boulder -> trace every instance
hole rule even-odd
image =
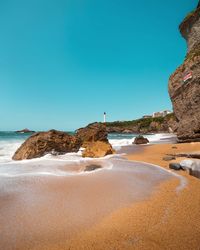
[[[186,170],[189,174],[198,178],[200,178],[200,160],[196,159],[187,159],[189,160],[184,160],[180,162],[180,166],[181,164],[182,169]]]
[[[88,143],[84,151],[83,152],[82,156],[85,157],[96,158],[103,157],[107,155],[112,154],[114,153],[114,149],[113,151],[111,144],[107,143],[109,142],[95,141],[97,142],[92,142]]]
[[[178,142],[189,142],[200,141],[200,83],[200,19],[200,8],[198,8],[186,17],[180,26],[180,31],[182,35],[186,40],[188,49],[187,54],[183,63],[171,76],[169,80],[169,94],[172,102],[175,115],[177,119],[177,130]]]
[[[29,137],[21,146],[15,153],[13,157],[13,160],[19,160],[37,158],[49,153],[56,154],[64,154],[70,152],[76,152],[80,149],[81,144],[80,140],[74,136],[72,136],[67,133],[59,131],[53,130],[51,130],[47,132],[42,132],[36,133]]]
[[[181,170],[182,168],[180,164],[178,163],[170,163],[169,166],[169,168],[177,171],[177,170]]]
[[[148,144],[149,142],[150,141],[146,138],[142,136],[137,136],[134,140],[133,144],[139,145],[142,144]]]
[[[76,137],[82,142],[82,146],[84,147],[88,144],[87,143],[91,142],[100,141],[109,143],[108,142],[107,135],[109,134],[107,133],[105,124],[99,123],[93,123],[83,128],[78,129],[76,132]]]

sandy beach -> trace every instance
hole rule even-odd
[[[174,180],[164,182],[150,198],[142,202],[139,202],[135,205],[116,211],[105,219],[100,223],[72,241],[69,249],[200,249],[200,221],[199,217],[200,209],[200,180],[182,171],[177,173],[187,178],[187,186],[178,193],[174,191],[180,181]],[[133,160],[149,162],[153,164],[158,164],[164,168],[168,168],[168,162],[162,160],[163,156],[168,153],[172,153],[191,152],[198,151],[200,147],[200,143],[180,144],[153,145],[144,147],[140,153],[130,154],[126,157],[130,160]],[[178,149],[173,149],[175,145]],[[55,246],[51,249],[56,249]]]
[[[200,197],[199,193],[200,187],[200,183],[198,179],[188,175],[184,172],[178,172],[187,178],[188,183],[186,188],[177,194],[174,190],[178,184],[178,180],[167,181],[161,185],[151,198],[115,212],[100,223],[86,232],[80,235],[71,242],[70,249],[199,249],[200,241],[200,222],[199,218],[200,208]],[[144,161],[160,165],[166,168],[169,164],[161,159],[167,153],[174,153],[174,144],[168,144],[166,145],[158,145],[148,146],[140,153],[128,155],[128,159],[133,160]],[[176,153],[183,152],[198,151],[200,144],[195,142],[194,144],[181,144],[177,145]],[[51,249],[61,249],[55,245]],[[61,248],[64,246],[61,243]]]
[[[0,80],[1,84],[0,103],[0,250],[200,250],[200,0],[176,1],[92,1],[17,1],[1,1]]]
[[[162,160],[163,156],[167,153],[198,151],[200,143],[191,144],[169,144],[144,146],[127,155],[128,160],[147,162],[161,166],[166,170],[159,169],[155,166],[146,166],[142,163],[134,163],[124,160],[112,160],[115,166],[110,173],[107,169],[94,172],[85,176],[61,177],[33,178],[30,185],[30,179],[20,178],[13,186],[11,178],[1,184],[1,191],[5,186],[5,191],[1,193],[0,219],[3,226],[0,230],[1,244],[1,249],[36,249],[153,249],[199,249],[200,222],[199,218],[200,204],[200,181],[182,171],[178,172],[184,181],[172,175],[166,171],[169,163]],[[75,166],[76,171],[80,171],[79,167]]]

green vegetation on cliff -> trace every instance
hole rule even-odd
[[[129,121],[123,121],[107,122],[106,124],[107,128],[113,128],[113,127],[122,129],[126,130],[125,129],[137,128],[141,130],[143,129],[145,130],[149,130],[150,126],[151,128],[152,123],[156,123],[158,126],[166,123],[171,119],[175,119],[174,116],[173,112],[172,114],[169,114],[164,117],[158,117],[152,118],[154,117],[148,118],[143,118],[135,120]]]

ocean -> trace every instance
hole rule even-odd
[[[16,162],[12,161],[12,157],[15,152],[20,146],[31,134],[27,133],[29,134],[23,133],[25,134],[18,133],[11,131],[1,131],[0,134],[0,168],[2,163],[14,163]],[[122,146],[123,147],[132,145],[134,138],[138,135],[134,134],[122,134],[114,133],[108,135],[109,141],[112,145],[115,150],[120,150]],[[149,140],[151,144],[158,143],[163,143],[163,141],[167,142],[169,140],[170,142],[175,139],[175,136],[171,134],[149,134],[144,136],[149,139]],[[67,154],[63,156],[59,156],[56,158],[60,159],[72,161],[73,159],[76,161],[81,158],[80,152],[76,154],[72,153]],[[51,156],[45,156],[39,159],[50,159],[53,157]],[[74,132],[69,132],[70,133],[74,134],[72,133]],[[55,156],[54,159],[55,161]]]

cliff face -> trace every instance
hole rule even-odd
[[[185,39],[187,41],[188,49],[188,53],[193,49],[194,49],[196,45],[200,43],[200,39],[199,41],[200,35],[200,12],[199,8],[200,8],[199,6],[196,10],[188,14],[187,16],[180,25],[179,28],[182,35]]]
[[[124,121],[120,122],[120,121],[106,123],[107,132],[110,133],[143,133],[141,134],[150,133],[169,132],[176,131],[176,123],[177,125],[175,118],[173,114],[171,114],[164,117],[140,119],[131,121]]]
[[[175,115],[178,121],[178,125],[177,132],[179,142],[194,141],[200,141],[200,7],[193,12],[188,15],[180,25],[180,31],[182,35],[186,40],[188,48],[187,54],[185,60],[181,66],[172,74],[169,80],[169,91],[170,97],[172,102]]]

